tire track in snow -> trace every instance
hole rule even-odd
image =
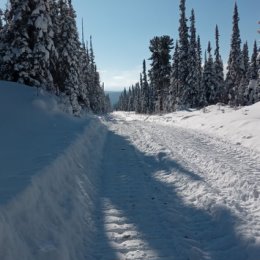
[[[103,180],[101,196],[101,207],[103,214],[97,224],[98,229],[104,230],[105,237],[97,237],[98,245],[95,249],[96,255],[93,259],[106,260],[146,260],[173,260],[178,255],[171,230],[165,221],[164,216],[164,209],[155,200],[153,188],[149,183],[149,176],[140,156],[138,156],[136,150],[126,139],[111,132],[109,133],[105,151],[104,150]]]
[[[183,219],[184,225],[180,224],[176,231],[180,233],[178,239],[182,241],[175,252],[184,252],[185,248],[193,244],[199,248],[215,251],[219,249],[222,253],[214,253],[225,257],[230,253],[234,258],[229,259],[255,259],[255,252],[260,253],[259,245],[260,241],[260,203],[256,203],[259,199],[259,183],[260,161],[258,155],[254,155],[247,150],[201,134],[195,131],[187,130],[181,128],[158,125],[153,123],[133,121],[129,122],[115,118],[111,128],[121,135],[127,138],[142,152],[154,156],[162,164],[168,165],[167,159],[173,160],[187,170],[185,171],[176,168],[171,172],[164,171],[158,172],[154,175],[155,179],[168,185],[177,191],[177,195],[182,196],[186,204],[206,211],[207,215],[224,221],[226,212],[218,213],[218,207],[225,207],[234,214],[227,222],[237,230],[232,230],[226,226],[218,223],[219,230],[212,228],[207,231],[203,230],[212,224],[212,220],[202,214],[197,217],[185,219],[185,211],[183,205],[169,205],[161,212],[162,218],[170,223],[170,219],[174,214]],[[208,259],[202,256],[203,252],[196,252],[185,259]],[[163,193],[159,188],[162,200],[166,201],[170,204],[175,203],[173,199],[167,197],[167,193]],[[207,238],[216,241],[215,246],[208,246]],[[230,237],[236,240],[234,232],[238,233],[240,240],[231,242]],[[190,235],[185,235],[187,239],[183,240],[182,230]],[[241,248],[241,246],[251,248],[251,252]],[[156,186],[154,181],[152,186]],[[196,254],[200,256],[194,258]],[[145,159],[142,163],[146,164]]]

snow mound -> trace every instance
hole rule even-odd
[[[198,130],[217,137],[225,139],[234,144],[241,145],[258,152],[260,152],[260,110],[260,101],[252,106],[248,106],[237,109],[234,109],[220,104],[206,107],[206,108],[200,110],[182,111],[161,115],[154,115],[150,116],[144,115],[138,115],[134,113],[115,112],[115,115],[119,116],[129,121],[136,120],[147,121],[167,125],[171,125]]]
[[[59,259],[66,260],[73,259],[82,260],[86,258],[95,231],[93,225],[96,200],[99,181],[99,163],[101,159],[103,146],[106,134],[106,128],[97,119],[88,117],[77,119],[69,117],[59,110],[57,101],[42,92],[37,94],[37,89],[25,87],[14,83],[0,82],[0,119],[1,123],[0,132],[1,149],[0,154],[1,161],[0,166],[0,259],[6,260],[23,259],[29,260],[42,259]],[[98,160],[93,160],[94,156]]]

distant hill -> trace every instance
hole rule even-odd
[[[105,91],[106,94],[110,94],[109,95],[111,102],[111,104],[114,105],[118,102],[120,94],[122,93],[118,91]]]

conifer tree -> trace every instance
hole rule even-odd
[[[200,107],[204,105],[204,94],[202,80],[202,51],[201,47],[200,36],[198,36],[197,39],[197,51],[196,55],[197,59],[197,64],[196,64],[198,76],[198,82],[197,99],[197,106]]]
[[[241,42],[239,26],[239,17],[238,10],[236,2],[235,4],[233,18],[233,28],[231,40],[231,48],[228,61],[228,70],[226,78],[226,87],[228,91],[229,95],[228,93],[229,104],[233,106],[237,106],[238,104],[238,87],[239,87],[242,76],[241,63],[242,65],[241,58]]]
[[[186,96],[187,90],[189,83],[188,85],[189,65],[189,41],[188,28],[187,24],[185,0],[180,0],[180,5],[179,36],[179,97],[177,106],[186,106],[187,104]]]
[[[60,77],[59,75],[60,82],[58,82],[59,88],[63,95],[64,99],[68,98],[66,104],[70,112],[76,115],[79,115],[81,111],[81,107],[79,104],[78,99],[80,92],[80,87],[81,83],[80,78],[80,73],[79,69],[80,65],[80,51],[79,53],[80,45],[79,38],[76,25],[76,15],[74,10],[70,1],[68,3],[63,0],[59,0],[60,24],[60,40],[57,44],[58,58],[58,63],[60,64],[59,71]]]
[[[250,82],[246,90],[246,94],[248,99],[248,104],[250,105],[255,103],[259,101],[260,100],[260,96],[259,77],[259,59],[258,54],[256,41],[255,40],[251,58],[249,72],[249,76]],[[257,81],[258,79],[258,83]]]
[[[52,22],[52,26],[53,34],[54,34],[53,41],[55,48],[52,53],[50,57],[50,71],[52,75],[53,79],[54,89],[57,95],[59,95],[60,87],[60,85],[62,81],[61,79],[63,75],[62,74],[62,64],[59,64],[58,53],[57,47],[58,47],[60,42],[62,41],[61,34],[61,15],[60,15],[58,2],[55,0],[50,0],[49,3],[49,9],[50,17]]]
[[[180,95],[180,91],[179,70],[179,49],[178,40],[175,45],[175,50],[174,50],[172,66],[171,77],[171,84],[170,88],[171,98],[169,105],[172,111],[174,111],[177,109],[176,104],[179,104]]]
[[[142,101],[142,112],[145,113],[149,113],[149,86],[147,77],[146,66],[146,62],[147,61],[143,60],[143,64],[142,81],[142,87],[143,91],[142,96],[143,96]]]
[[[33,84],[46,88],[51,91],[55,90],[54,89],[53,78],[51,72],[51,68],[50,59],[56,52],[53,39],[54,39],[54,34],[52,21],[50,15],[50,10],[49,1],[39,0],[30,0],[29,5],[31,9],[31,14],[28,21],[29,25],[28,32],[30,38],[29,45],[32,50],[33,59],[31,63],[32,63],[33,69],[31,76],[34,80]]]
[[[223,62],[220,54],[219,39],[219,32],[217,24],[215,30],[215,34],[216,48],[214,53],[215,55],[214,65],[215,75],[215,89],[216,93],[215,98],[215,103],[220,102],[224,102],[227,95],[227,92],[225,95],[224,77],[224,73]]]
[[[250,63],[250,79],[253,80],[257,80],[258,76],[258,70],[257,57],[258,55],[257,44],[255,40],[254,43],[252,55]]]
[[[211,45],[209,41],[208,45],[207,54],[208,55],[205,63],[203,75],[203,85],[205,96],[205,100],[207,105],[214,104],[215,102],[216,93],[215,84],[215,77],[213,60],[211,52]]]
[[[3,19],[2,21],[3,12],[1,8],[0,11],[0,34],[3,28]]]
[[[195,24],[195,14],[193,8],[191,12],[190,23],[191,23],[190,28],[190,32],[189,53],[189,73],[187,78],[187,82],[188,84],[186,88],[184,93],[185,97],[185,102],[187,107],[193,107],[193,108],[197,106],[198,102],[197,97],[198,99],[199,79],[199,75],[197,63],[197,40]]]
[[[133,86],[131,87],[129,87],[128,93],[129,97],[128,102],[128,111],[134,111],[134,98],[133,94],[134,96],[133,90]]]
[[[239,87],[238,88],[238,104],[240,105],[244,105],[248,104],[249,96],[248,90],[248,86],[250,78],[249,60],[248,45],[246,41],[243,45],[242,53],[241,55],[242,67],[241,65],[242,72],[242,76]]]
[[[150,50],[152,54],[150,60],[152,60],[151,66],[150,75],[151,84],[154,89],[155,93],[155,103],[156,101],[155,109],[157,112],[161,112],[165,111],[165,102],[169,91],[170,83],[171,66],[170,61],[171,57],[170,53],[173,45],[173,40],[168,36],[162,36],[160,37],[155,37],[151,40],[150,45]]]
[[[88,86],[88,90],[90,98],[90,106],[92,110],[93,111],[97,113],[100,112],[100,107],[102,103],[102,101],[100,98],[102,95],[102,90],[100,86],[100,76],[97,70],[97,67],[95,62],[95,58],[92,41],[92,37],[90,37],[89,59],[89,68],[90,74]]]
[[[247,80],[245,81],[249,82],[250,76],[250,68],[249,70],[250,65],[249,60],[249,55],[248,44],[246,41],[243,45],[242,54],[242,59],[243,77]]]
[[[135,84],[135,92],[134,107],[136,113],[141,113],[141,87],[139,82]]]
[[[90,102],[89,97],[90,99],[90,94],[88,89],[89,87],[89,83],[91,75],[90,73],[89,66],[89,61],[88,50],[86,49],[86,45],[84,44],[80,49],[80,68],[79,66],[80,71],[79,74],[81,78],[81,82],[79,96],[78,100],[80,105],[85,108],[85,110],[89,111],[91,109],[90,106]]]

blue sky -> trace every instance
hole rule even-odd
[[[152,37],[166,34],[171,36],[175,42],[178,37],[179,0],[72,0],[78,17],[79,30],[81,30],[81,19],[83,16],[85,27],[84,29],[86,38],[92,35],[97,64],[98,68],[101,73],[101,80],[105,82],[105,88],[108,90],[119,90],[132,84],[138,80],[141,69],[142,59],[149,59],[149,42]],[[208,40],[214,41],[214,33],[215,25],[218,24],[220,32],[221,53],[225,64],[227,59],[229,50],[230,38],[232,27],[232,17],[235,0],[186,0],[187,10],[187,16],[190,16],[191,7],[195,9],[197,32],[201,37],[203,50],[206,48]],[[260,8],[260,0],[237,0],[240,17],[240,28],[242,41],[248,40],[250,52],[251,52],[254,40],[258,40],[260,36],[257,32],[258,27],[257,22],[260,18],[259,12]],[[0,5],[3,5],[4,0],[0,0]]]

